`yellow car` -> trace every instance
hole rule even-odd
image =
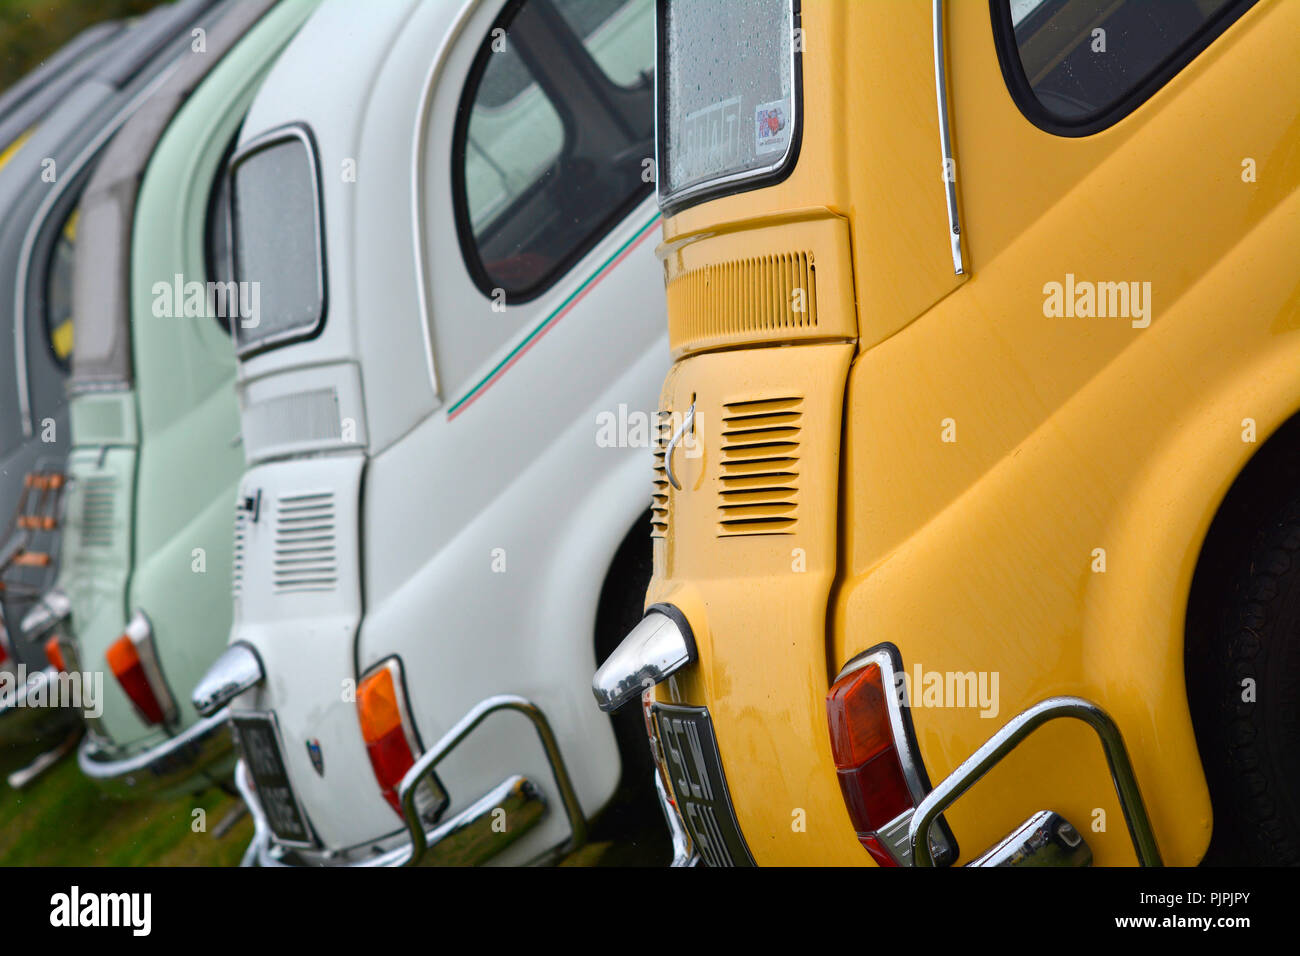
[[[660,2],[658,191],[665,216],[662,247],[674,364],[663,387],[654,504],[654,571],[645,618],[595,676],[594,692],[607,711],[642,697],[679,864],[1039,865],[1300,862],[1300,300],[1300,84],[1300,4],[1281,0],[994,0],[990,2]]]

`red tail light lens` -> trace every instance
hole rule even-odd
[[[890,848],[890,841],[881,839],[880,832],[916,807],[929,788],[918,757],[912,752],[911,738],[897,694],[895,655],[887,646],[871,650],[848,664],[827,694],[827,714],[832,752],[844,801],[860,843],[880,866],[896,866],[911,862]],[[936,859],[952,859],[951,840],[945,825],[938,841]]]
[[[399,786],[421,750],[406,702],[400,662],[391,657],[364,676],[358,686],[357,703],[362,733],[371,766],[384,798],[398,815],[402,816]],[[417,792],[416,804],[422,816],[436,816],[446,804],[446,797],[430,775],[422,781]]]
[[[53,636],[46,640],[45,649],[46,656],[50,664],[60,673],[66,672],[68,668],[57,636]],[[4,657],[0,657],[1,662]]]
[[[105,656],[110,669],[143,719],[150,724],[158,725],[174,721],[176,714],[175,705],[162,676],[154,646],[151,627],[147,618],[142,612],[137,611],[128,624],[126,632],[107,649]]]

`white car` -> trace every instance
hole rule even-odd
[[[236,777],[258,825],[245,862],[371,865],[421,861],[519,863],[548,858],[583,841],[589,820],[615,793],[623,761],[610,720],[590,706],[589,674],[640,612],[649,571],[651,415],[669,359],[653,180],[653,0],[486,0],[470,3],[326,0],[280,57],[248,114],[231,164],[233,240],[237,280],[259,284],[260,316],[236,329],[242,432],[248,466],[236,505],[235,608],[230,647],[194,692],[203,714],[229,704],[244,759]],[[629,759],[647,760],[641,740]]]

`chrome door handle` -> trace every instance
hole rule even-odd
[[[688,429],[693,428],[695,413],[695,404],[692,403],[682,422],[674,432],[666,448],[664,461],[665,473],[670,483],[675,490],[681,490],[681,486],[674,474],[672,466],[672,457],[676,446]]]

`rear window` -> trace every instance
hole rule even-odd
[[[799,9],[792,0],[658,0],[659,56],[660,203],[667,209],[720,193],[758,187],[779,178],[794,164],[799,138]]]
[[[325,322],[326,300],[323,227],[315,152],[310,136],[298,126],[263,137],[244,147],[232,163],[231,208],[233,267],[239,301],[250,305],[250,315],[239,315],[233,322],[237,348],[242,355],[316,335]]]
[[[1156,91],[1252,4],[1253,0],[992,0],[994,27],[1000,37],[999,54],[1005,77],[1023,113],[1040,127],[1064,135],[1086,135],[1115,123]]]

